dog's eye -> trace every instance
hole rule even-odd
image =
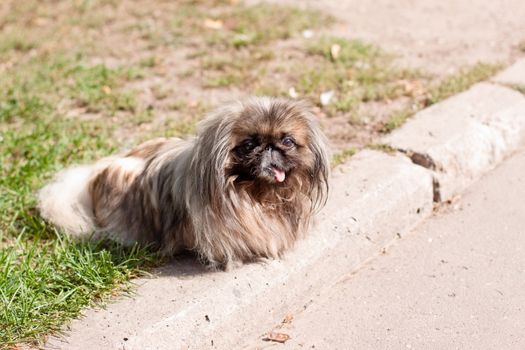
[[[242,146],[245,150],[250,151],[254,149],[257,145],[257,143],[252,139],[247,139],[242,142]]]
[[[296,144],[295,143],[292,137],[287,136],[283,138],[281,142],[284,146],[288,147],[292,147]]]

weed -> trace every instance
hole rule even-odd
[[[429,93],[429,97],[427,101],[425,101],[425,106],[431,105],[451,96],[467,89],[474,84],[487,79],[496,73],[502,66],[499,64],[491,64],[479,63],[471,67],[462,70],[445,79],[435,86],[430,88]]]
[[[412,108],[404,108],[399,110],[394,111],[389,117],[381,129],[382,132],[388,133],[404,124],[415,112]],[[421,107],[416,108],[421,110]]]
[[[368,150],[369,149],[378,151],[383,152],[389,154],[394,154],[396,153],[396,149],[395,149],[389,145],[380,143],[374,143],[367,145]]]
[[[61,112],[60,103],[65,100],[83,101],[87,106],[105,111],[122,108],[129,109],[132,104],[121,89],[122,84],[136,75],[127,69],[110,69],[101,65],[90,66],[83,64],[79,57],[52,56],[45,59],[28,60],[23,66],[0,76],[0,194],[0,297],[0,343],[7,346],[37,340],[50,331],[57,330],[66,320],[77,315],[81,308],[110,295],[112,290],[125,287],[125,282],[137,275],[153,261],[153,253],[141,248],[125,249],[112,244],[98,242],[79,244],[62,237],[37,215],[35,193],[56,171],[70,164],[87,162],[112,152],[117,146],[111,137],[114,127],[98,119],[87,121],[66,118]]]
[[[223,12],[213,19],[224,24],[223,30],[219,31],[211,29],[208,30],[209,36],[208,43],[230,46],[236,48],[265,44],[275,40],[287,39],[303,30],[310,28],[316,28],[327,24],[333,21],[331,17],[316,11],[298,9],[293,7],[260,3],[253,6],[241,7],[233,8]]]
[[[471,67],[463,69],[439,82],[433,86],[431,85],[425,93],[418,95],[410,108],[405,108],[395,111],[391,115],[382,125],[381,132],[390,132],[404,124],[410,117],[418,111],[426,107],[441,101],[449,97],[465,90],[476,83],[487,79],[501,69],[501,65],[495,64],[489,64],[479,63]]]
[[[333,154],[332,157],[331,163],[332,167],[335,167],[343,163],[357,152],[357,148],[348,148]]]
[[[54,239],[48,240],[36,238],[29,240],[25,237],[17,237],[14,245],[0,249],[0,323],[2,327],[0,334],[0,342],[5,346],[13,345],[21,341],[33,341],[51,330],[58,330],[61,325],[70,318],[77,316],[83,307],[91,304],[95,301],[105,299],[113,293],[116,287],[122,289],[129,287],[126,283],[130,278],[143,274],[143,268],[154,263],[154,256],[146,249],[136,247],[128,248],[105,242],[76,243],[58,235]],[[42,225],[41,230],[49,230],[46,226]]]
[[[301,66],[297,68],[298,76],[296,85],[301,94],[308,96],[312,100],[317,101],[320,93],[331,90],[335,92],[334,101],[327,107],[329,112],[353,112],[359,103],[370,101],[378,101],[397,98],[406,94],[404,87],[407,79],[415,80],[421,76],[417,70],[399,69],[392,64],[392,58],[375,47],[356,40],[349,40],[333,37],[322,37],[311,44],[307,51],[311,55],[323,58],[316,63],[314,68],[306,68]]]

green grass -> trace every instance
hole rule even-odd
[[[266,72],[264,65],[275,58],[271,45],[278,40],[283,40],[297,35],[304,29],[314,29],[333,22],[333,18],[317,11],[305,10],[287,6],[263,3],[251,6],[238,6],[230,7],[209,18],[199,12],[200,22],[192,23],[193,27],[201,32],[208,44],[206,54],[201,57],[200,66],[204,75],[203,87],[212,88],[235,86],[254,91],[261,90],[263,85],[269,87],[265,82]],[[215,21],[221,25],[221,29],[202,28],[206,19]],[[193,22],[195,17],[195,9],[193,9]],[[215,48],[210,53],[210,47]]]
[[[240,6],[231,8],[211,18],[216,21],[220,21],[224,27],[221,30],[207,29],[208,43],[215,45],[219,45],[228,46],[236,48],[266,44],[272,41],[287,39],[299,33],[303,30],[315,28],[326,25],[333,21],[333,18],[317,11],[304,10],[288,6],[263,3],[251,6]]]
[[[350,40],[334,37],[322,37],[312,43],[308,49],[310,55],[319,58],[315,64],[308,63],[308,66],[299,65],[296,70],[297,81],[296,86],[299,93],[317,102],[322,92],[333,90],[335,94],[334,101],[328,106],[332,112],[353,112],[361,102],[378,101],[397,98],[406,94],[405,81],[420,78],[421,74],[417,70],[400,69],[393,65],[393,58],[375,47],[357,40]]]
[[[333,154],[332,156],[331,163],[332,167],[338,166],[339,165],[343,163],[357,152],[357,148],[347,148],[349,149],[345,149]]]
[[[467,89],[476,83],[487,79],[493,75],[503,67],[498,64],[491,64],[479,63],[471,67],[462,70],[458,73],[446,78],[434,87],[431,87],[429,93],[429,97],[425,102],[426,106],[436,103],[442,100]]]
[[[433,104],[437,103],[451,96],[466,90],[474,84],[485,80],[494,75],[497,71],[501,69],[501,65],[497,64],[491,64],[479,63],[471,67],[460,70],[459,72],[448,77],[434,85],[430,85],[427,92],[418,99],[416,99],[411,107],[398,110],[393,113],[384,124],[381,131],[384,132],[390,132],[404,124],[408,119],[418,111]]]
[[[396,153],[396,149],[389,145],[381,143],[374,143],[367,145],[367,148],[373,150],[379,151],[382,152],[389,154],[394,154]]]
[[[423,107],[419,107],[413,108],[405,108],[394,111],[389,117],[384,124],[381,129],[381,131],[387,133],[401,126],[413,115]]]
[[[0,77],[0,213],[0,343],[4,348],[22,342],[42,341],[44,335],[59,328],[67,320],[79,314],[81,309],[110,295],[120,288],[124,288],[131,277],[141,274],[143,270],[154,263],[154,255],[146,249],[136,247],[127,249],[105,242],[75,243],[58,234],[39,217],[36,208],[35,192],[57,171],[70,164],[87,162],[112,152],[118,146],[112,139],[113,125],[108,125],[103,116],[110,116],[118,109],[130,109],[129,101],[122,102],[121,97],[127,94],[121,90],[123,83],[136,76],[130,69],[110,69],[104,66],[88,66],[78,58],[66,58],[58,56],[47,60],[32,61]],[[103,111],[102,119],[84,120],[66,118],[60,108],[60,103],[83,104],[87,109]]]
[[[126,111],[133,112],[137,104],[133,92],[125,91],[120,87],[126,82],[139,78],[141,74],[140,69],[133,67],[110,68],[101,64],[89,65],[84,62],[81,56],[69,56],[55,55],[51,57],[39,57],[31,60],[15,73],[0,78],[0,82],[4,85],[0,92],[0,122],[10,118],[24,116],[17,113],[24,113],[24,109],[35,107],[44,100],[50,105],[58,105],[66,103],[71,107],[82,107],[91,113],[102,112],[107,115],[112,115],[118,111]]]
[[[16,51],[24,53],[29,51],[37,46],[35,42],[24,37],[20,35],[11,35],[6,38],[0,42],[0,53],[3,53],[11,51]]]
[[[99,300],[103,300],[115,293],[118,287],[127,288],[129,279],[138,275],[146,265],[154,262],[153,255],[146,250],[135,247],[126,249],[113,244],[100,242],[79,244],[73,242],[58,235],[53,239],[34,238],[29,240],[24,234],[13,244],[0,250],[0,339],[1,347],[8,347],[21,342],[29,342],[33,343],[51,330],[57,330],[69,319],[78,315],[82,308]],[[27,235],[40,234],[49,236],[49,229],[43,225],[41,229],[48,232],[27,232]]]

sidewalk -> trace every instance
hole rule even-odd
[[[333,288],[310,301],[304,312],[294,315],[293,320],[276,331],[292,336],[285,346],[257,341],[246,348],[332,349],[525,349],[525,233],[524,229],[525,207],[525,147],[519,152],[471,187],[458,201],[446,206],[380,257],[362,267],[357,273],[343,276]],[[268,330],[254,330],[253,339]]]

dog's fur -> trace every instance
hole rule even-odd
[[[144,143],[124,154],[105,158],[94,164],[70,168],[59,173],[54,181],[39,192],[39,209],[44,218],[71,235],[83,237],[93,234],[97,237],[108,237],[123,243],[137,242],[154,245],[165,254],[174,254],[185,249],[196,251],[206,263],[225,267],[234,262],[245,262],[260,257],[277,257],[305,233],[313,213],[325,203],[328,189],[329,160],[324,136],[320,131],[308,106],[303,103],[283,99],[253,98],[243,102],[236,102],[220,108],[201,123],[198,135],[193,140],[167,139],[155,139]]]

